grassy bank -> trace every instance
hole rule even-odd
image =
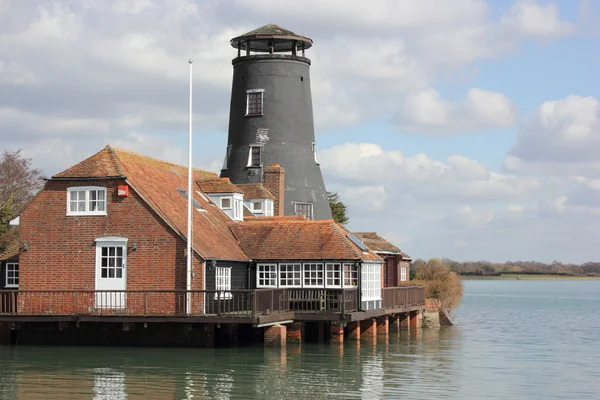
[[[559,275],[545,274],[503,274],[499,276],[467,275],[463,275],[459,277],[464,280],[600,280],[600,277],[576,276]]]

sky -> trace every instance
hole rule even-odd
[[[0,0],[0,138],[3,150],[19,150],[49,177],[110,145],[187,165],[189,58],[194,59],[193,156],[195,167],[219,172],[226,147],[232,70],[231,61],[236,55],[228,40],[271,22],[313,39],[315,45],[305,53],[311,60],[311,79],[317,148],[327,189],[338,193],[348,208],[349,230],[378,232],[414,258],[446,257],[458,260],[525,260],[579,262],[600,261],[600,23],[600,2],[593,0],[375,0],[367,1],[345,0],[110,0]]]

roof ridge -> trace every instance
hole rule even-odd
[[[107,144],[105,148],[108,152],[110,156],[115,168],[120,174],[125,176],[126,174],[123,167],[121,162],[113,147],[109,144]]]

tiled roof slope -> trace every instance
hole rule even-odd
[[[185,237],[187,230],[187,199],[179,193],[177,189],[187,190],[187,167],[177,165],[121,149],[115,148],[109,148],[115,155],[130,184],[166,222],[176,230],[181,236]],[[212,203],[205,200],[196,193],[192,193],[194,198],[207,212],[193,212],[193,247],[204,259],[249,260],[242,250],[228,227],[229,217]],[[194,182],[219,179],[217,175],[211,172],[194,169],[193,174]]]
[[[245,199],[268,199],[275,200],[275,197],[260,183],[251,183],[249,184],[236,184],[236,186],[242,190]]]
[[[117,177],[124,177],[124,173],[116,158],[113,150],[110,146],[106,146],[104,149],[88,158],[60,173],[53,176],[52,179],[69,178],[94,178]]]
[[[230,182],[229,178],[219,178],[215,179],[211,179],[202,181],[198,181],[197,183],[201,190],[205,193],[243,193],[242,189],[236,185]]]
[[[316,221],[297,218],[279,217],[268,217],[248,220],[243,222],[230,224],[231,229],[245,252],[251,259],[258,260],[366,260],[379,261],[382,259],[373,252],[363,252],[346,237],[347,232],[332,220],[320,220]]]
[[[363,241],[364,244],[370,249],[376,252],[387,252],[399,254],[406,259],[410,259],[410,256],[403,252],[397,247],[379,235],[375,232],[353,232],[352,234]]]

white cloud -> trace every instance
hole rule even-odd
[[[592,174],[600,177],[600,163],[597,158],[600,151],[600,102],[593,97],[569,96],[565,99],[545,102],[537,108],[520,129],[517,142],[504,163],[506,170],[521,173],[539,173],[544,172],[550,174],[567,175]]]
[[[572,24],[561,20],[558,7],[554,3],[541,4],[531,0],[521,0],[514,3],[510,8],[507,14],[501,20],[501,26],[514,33],[521,36],[542,39],[550,39],[567,35],[573,32],[575,28]]]
[[[438,134],[445,134],[459,132],[465,132],[491,128],[512,126],[515,122],[517,117],[516,107],[503,94],[480,89],[468,89],[467,97],[462,103],[456,103],[442,100],[439,93],[432,89],[426,90],[409,96],[405,101],[397,117],[398,130],[412,132],[428,132]]]

